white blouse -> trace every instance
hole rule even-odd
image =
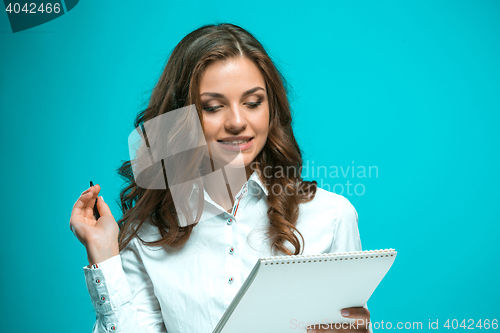
[[[266,201],[267,191],[255,171],[238,193],[231,214],[210,199],[206,191],[204,214],[210,214],[195,226],[189,239],[183,248],[176,250],[147,247],[135,238],[117,255],[98,264],[98,268],[83,267],[87,286],[96,314],[96,321],[92,332],[134,332],[211,333],[259,258],[272,256],[270,242],[264,237],[269,221],[266,214],[268,207]],[[298,237],[303,247],[303,254],[314,254],[355,251],[361,251],[357,212],[348,200],[342,196],[318,188],[314,200],[299,205],[299,215],[296,226],[304,238],[304,242]],[[159,239],[158,229],[146,221],[138,233],[146,242]],[[292,245],[286,241],[285,246],[292,250]]]

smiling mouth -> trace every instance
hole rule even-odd
[[[226,145],[234,146],[247,144],[248,143],[252,140],[253,140],[253,137],[247,140],[229,140],[231,141],[216,140],[220,143]]]

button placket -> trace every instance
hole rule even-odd
[[[237,275],[237,266],[236,259],[233,254],[237,245],[235,237],[239,226],[235,224],[236,220],[234,216],[230,216],[226,221],[227,226],[230,226],[224,228],[225,246],[226,257],[224,271],[224,278],[225,280],[223,289],[224,291],[224,302],[229,304],[234,296],[234,287],[238,283],[233,283],[235,278]]]
[[[235,217],[238,210],[239,205],[241,201],[247,192],[247,190],[248,182],[246,182],[243,187],[240,193],[236,196],[236,200],[233,207],[232,212],[232,213]]]

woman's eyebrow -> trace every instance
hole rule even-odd
[[[206,95],[212,97],[218,98],[222,98],[226,97],[222,94],[213,92],[205,92],[200,95],[201,96]],[[242,96],[246,96],[251,94],[255,92],[256,91],[261,90],[265,91],[265,89],[261,87],[256,87],[246,91],[242,94]]]

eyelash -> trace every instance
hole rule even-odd
[[[260,102],[252,102],[246,103],[249,107],[250,109],[254,109],[261,105],[262,102],[258,101]],[[223,106],[215,106],[211,107],[204,107],[202,108],[208,112],[214,112],[218,110],[218,109]]]

